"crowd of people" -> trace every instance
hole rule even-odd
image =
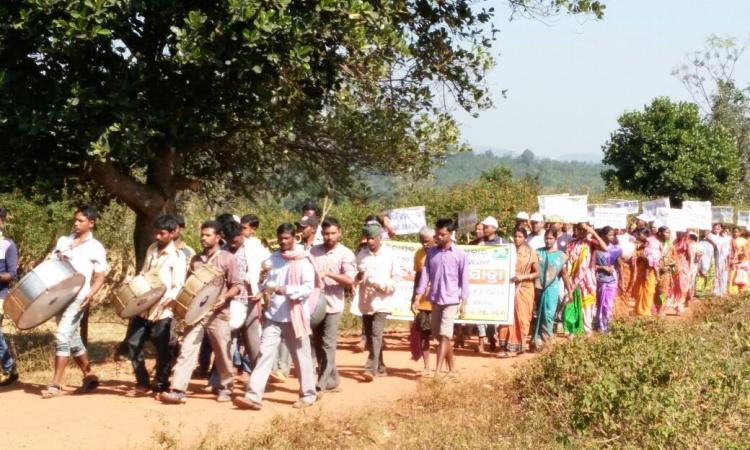
[[[257,216],[223,214],[200,225],[200,249],[197,253],[181,240],[186,221],[178,215],[162,215],[153,224],[153,243],[148,247],[140,274],[156,274],[166,290],[151,308],[130,319],[120,351],[131,360],[136,383],[127,396],[154,396],[166,404],[185,403],[190,379],[201,372],[208,378],[206,391],[214,393],[218,402],[232,402],[241,409],[260,409],[268,381],[285,380],[293,365],[300,387],[296,409],[310,406],[324,393],[342,391],[336,360],[340,319],[350,292],[362,316],[362,342],[367,353],[360,379],[369,382],[387,375],[384,339],[385,322],[394,308],[394,294],[404,271],[385,242],[395,235],[387,217],[369,216],[363,220],[358,248],[349,249],[341,241],[342,227],[334,217],[320,217],[315,205],[305,205],[299,222],[278,225],[272,250],[255,235],[260,225]],[[705,289],[712,278],[714,296],[744,291],[750,279],[749,242],[739,228],[729,230],[719,223],[704,233],[676,232],[646,216],[638,216],[628,229],[594,228],[587,223],[567,224],[560,217],[520,212],[510,235],[502,238],[498,221],[489,216],[476,225],[471,245],[497,246],[508,243],[515,249],[514,304],[512,325],[457,325],[471,301],[467,255],[456,243],[456,222],[444,217],[419,232],[421,246],[414,256],[413,322],[411,341],[412,357],[425,363],[421,377],[456,378],[453,347],[463,347],[476,331],[477,351],[507,358],[550,345],[558,335],[574,336],[608,332],[618,297],[637,316],[680,314],[694,297],[700,280]],[[81,329],[90,301],[103,286],[107,269],[106,250],[92,235],[98,217],[95,209],[84,204],[75,210],[72,235],[60,237],[49,258],[67,259],[86,280],[73,301],[56,317],[54,370],[49,384],[40,393],[46,399],[65,394],[62,382],[71,357],[84,375],[79,392],[96,390],[100,380],[90,366]],[[177,297],[191,276],[206,270],[217,271],[221,288],[210,312],[178,333]],[[18,249],[13,241],[4,236],[0,241],[0,298],[5,299],[18,272]],[[0,385],[12,384],[20,377],[2,330],[2,304],[0,300]],[[235,371],[246,373],[245,394],[232,396]],[[157,364],[149,372],[143,348],[147,340],[154,344]],[[7,211],[0,207],[0,229],[7,218]],[[429,363],[433,346],[437,355],[434,366]]]

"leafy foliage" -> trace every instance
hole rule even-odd
[[[692,197],[717,201],[725,201],[729,199],[738,176],[739,167],[736,150],[731,137],[724,129],[702,122],[697,105],[685,102],[675,103],[666,98],[657,98],[642,111],[624,113],[618,120],[620,128],[613,133],[604,148],[605,156],[603,162],[613,167],[603,174],[608,182],[616,182],[621,188],[653,196],[662,195],[682,200]]]

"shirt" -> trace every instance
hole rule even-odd
[[[190,263],[190,274],[194,273],[211,260],[211,264],[223,271],[225,282],[220,295],[225,293],[229,289],[235,286],[239,286],[241,281],[239,275],[236,258],[233,255],[225,250],[219,249],[216,254],[210,256],[203,252],[192,257]],[[229,308],[230,302],[226,301],[222,309],[215,313],[220,318],[224,320],[229,320]]]
[[[490,240],[486,239],[479,245],[495,246],[498,246],[504,244],[505,242],[503,238],[496,234],[495,238]]]
[[[571,235],[563,232],[557,237],[556,244],[558,250],[562,252],[567,254],[568,250],[568,244],[574,239]]]
[[[469,282],[466,253],[452,243],[449,248],[433,247],[427,251],[427,258],[417,290],[417,295],[425,292],[429,281],[430,285],[429,301],[436,305],[452,305],[460,303],[462,299],[467,300],[469,293]]]
[[[273,295],[270,300],[265,313],[265,317],[276,322],[291,322],[289,300],[301,301],[305,301],[313,291],[315,284],[315,268],[309,259],[305,259],[301,261],[302,267],[302,281],[300,285],[291,285],[287,283],[287,278],[289,266],[289,261],[282,257],[280,253],[277,251],[271,254],[270,259],[272,266],[268,273],[266,283],[271,282],[276,283],[277,286],[284,286],[286,289],[286,295],[277,294]],[[307,315],[309,313],[308,308],[303,308]]]
[[[369,247],[365,246],[358,253],[356,257],[357,266],[364,264],[366,268],[362,280],[358,285],[357,293],[360,312],[364,315],[371,315],[378,312],[391,313],[393,308],[393,297],[401,272],[392,251],[388,248],[383,246],[376,252],[371,252]]]
[[[88,234],[77,246],[73,247],[75,238],[75,234],[60,237],[57,242],[52,254],[66,257],[72,265],[76,271],[84,275],[85,279],[83,286],[76,296],[76,301],[84,299],[91,289],[91,282],[94,273],[105,273],[108,269],[106,258],[106,251],[100,242],[93,237],[93,233],[89,232]]]
[[[356,277],[355,256],[351,250],[342,244],[338,243],[333,249],[327,250],[323,244],[313,246],[310,252],[314,262],[316,270],[320,273],[327,272],[331,272],[342,275],[347,275],[353,279]],[[345,288],[340,284],[331,278],[323,277],[324,288],[321,294],[326,299],[326,313],[331,314],[342,313],[344,306],[344,300]]]
[[[535,235],[529,235],[527,239],[527,244],[531,249],[535,251],[541,248],[545,247],[544,237],[545,233],[545,230],[541,230],[539,234]]]
[[[617,260],[622,254],[622,250],[620,247],[609,244],[606,251],[597,250],[595,254],[596,260],[596,266],[609,266],[613,267]],[[596,278],[598,283],[611,283],[617,281],[616,272],[611,273],[598,269],[596,271]]]
[[[12,281],[17,277],[18,261],[18,256],[17,247],[13,240],[8,238],[0,237],[0,273],[9,273]],[[8,294],[10,282],[0,282],[0,309],[2,306],[2,302]]]
[[[245,274],[241,276],[246,286],[248,295],[255,296],[260,295],[260,290],[258,286],[262,262],[270,257],[270,252],[261,242],[258,238],[253,236],[249,238],[245,238],[243,246],[244,259],[246,264],[246,269]]]
[[[190,261],[196,254],[195,250],[193,249],[182,241],[175,244],[176,247],[184,256],[186,264],[189,265]]]
[[[156,317],[155,315],[160,305],[175,299],[183,286],[186,276],[187,267],[184,255],[181,251],[177,249],[172,241],[163,249],[159,251],[157,243],[153,243],[147,250],[146,256],[141,273],[144,274],[149,272],[158,270],[159,277],[163,284],[167,288],[160,301],[150,308],[142,317],[152,320],[160,320],[173,317],[173,312],[171,307],[165,308],[162,312],[160,316]]]

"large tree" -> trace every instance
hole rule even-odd
[[[149,225],[158,214],[174,211],[180,192],[223,183],[245,193],[269,188],[292,189],[311,180],[329,185],[346,185],[361,171],[421,173],[459,147],[457,127],[449,112],[453,105],[474,113],[491,104],[483,79],[494,61],[488,52],[494,39],[493,10],[471,1],[263,0],[6,0],[0,4],[0,129],[4,189],[41,185],[49,193],[74,179],[126,204],[138,214],[135,236],[137,254],[142,255],[148,241]],[[588,0],[507,0],[512,11],[535,14],[557,12],[602,14],[603,4]]]
[[[603,162],[613,167],[604,172],[605,179],[625,189],[649,195],[669,196],[679,201],[692,198],[720,201],[728,200],[738,179],[739,165],[732,138],[725,129],[703,122],[697,104],[684,102],[675,103],[667,98],[657,98],[642,111],[626,112],[618,120],[619,128],[614,132],[603,148],[605,156]]]

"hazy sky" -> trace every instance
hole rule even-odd
[[[519,17],[509,23],[505,0],[495,0],[498,12],[495,22],[500,31],[493,51],[498,61],[488,80],[496,108],[483,112],[477,120],[464,113],[455,114],[461,122],[464,140],[480,149],[489,147],[520,151],[529,148],[537,155],[557,158],[569,155],[601,155],[601,146],[617,126],[616,119],[623,111],[641,109],[656,96],[667,96],[679,100],[690,100],[690,96],[678,78],[671,75],[671,70],[686,60],[686,53],[704,48],[707,35],[733,36],[745,43],[750,37],[750,0],[605,0],[607,7],[604,19],[599,21],[588,18],[561,16],[543,22]],[[745,85],[750,84],[750,47],[737,70],[737,79]],[[503,99],[499,93],[507,88],[507,99]]]

